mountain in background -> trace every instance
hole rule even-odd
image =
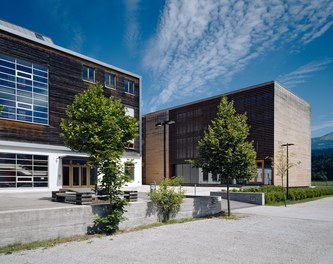
[[[314,138],[312,140],[312,150],[318,150],[329,149],[333,149],[333,132],[330,133],[320,137]]]

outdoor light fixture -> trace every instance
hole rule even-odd
[[[287,191],[287,198],[288,200],[289,190],[289,157],[288,148],[289,146],[293,146],[295,144],[289,143],[284,144],[280,145],[283,147],[287,147],[287,181],[286,185]]]
[[[175,123],[175,121],[171,120],[165,120],[155,124],[156,127],[160,127],[163,126],[163,133],[164,137],[163,142],[164,146],[163,144],[164,150],[164,179],[166,179],[166,127],[167,125],[171,125]]]

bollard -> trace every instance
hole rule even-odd
[[[156,182],[152,183],[150,185],[150,192],[152,192],[156,191]]]

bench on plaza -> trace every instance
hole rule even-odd
[[[92,204],[92,202],[94,191],[93,191],[89,188],[62,188],[58,190],[60,191],[52,191],[52,201],[61,202],[72,203],[80,205],[85,205]]]
[[[136,191],[130,190],[128,191],[124,191],[124,197],[127,201],[132,202],[134,202],[138,200],[138,192]]]

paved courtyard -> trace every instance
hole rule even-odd
[[[48,249],[40,249],[21,252],[10,255],[0,256],[0,263],[93,263],[243,263],[332,263],[333,259],[333,198],[327,198],[303,204],[291,205],[284,207],[253,207],[237,209],[232,212],[247,216],[236,220],[226,220],[217,218],[155,228],[87,241],[64,244]]]

